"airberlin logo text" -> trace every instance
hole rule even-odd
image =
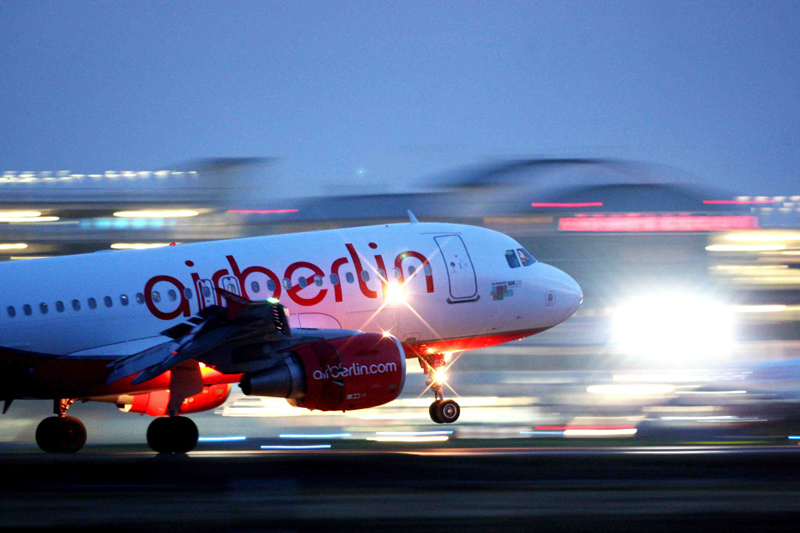
[[[410,250],[399,253],[394,259],[392,271],[387,271],[385,259],[379,254],[373,254],[374,265],[364,264],[363,258],[349,242],[345,247],[348,255],[333,260],[328,271],[339,282],[319,284],[315,281],[326,277],[326,273],[319,265],[306,261],[295,261],[284,270],[282,278],[266,266],[256,265],[241,268],[232,254],[225,256],[229,267],[220,269],[210,275],[190,271],[185,275],[192,280],[187,284],[170,275],[158,275],[151,278],[145,283],[144,296],[148,310],[156,317],[163,320],[172,320],[180,316],[188,317],[210,305],[222,305],[224,299],[214,291],[216,287],[225,288],[233,285],[239,289],[243,297],[253,299],[280,298],[283,292],[296,304],[302,306],[314,306],[326,299],[330,291],[335,302],[343,302],[342,284],[356,282],[362,295],[370,299],[377,299],[380,292],[385,299],[388,286],[387,278],[395,277],[400,284],[405,282],[405,267],[424,276],[427,293],[435,292],[431,269],[422,269],[429,263],[427,258],[420,253]],[[195,310],[187,297],[186,287],[192,287],[196,296]],[[372,289],[362,272],[371,273],[370,278],[374,275],[373,284],[380,283],[380,288]],[[186,260],[185,265],[191,269],[196,265],[192,260]],[[344,275],[339,273],[347,265],[351,266]],[[377,244],[368,243],[372,251],[378,248]],[[253,287],[259,287],[259,293],[253,294]],[[285,279],[290,281],[284,285]]]
[[[396,363],[385,363],[366,365],[362,365],[355,363],[348,366],[329,366],[323,370],[317,370],[312,373],[313,379],[319,381],[323,380],[365,375],[380,374],[388,373],[397,371],[397,367]]]

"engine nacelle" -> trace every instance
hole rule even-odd
[[[325,411],[362,409],[382,405],[396,399],[403,389],[406,374],[405,355],[401,344],[395,337],[363,333],[340,338],[314,342],[293,347],[289,356],[281,363],[271,368],[245,375],[239,384],[246,395],[279,397],[286,398],[294,406]]]
[[[117,404],[121,411],[144,414],[156,417],[163,416],[167,413],[170,397],[170,391],[165,390],[133,395],[123,395],[115,397],[112,401]],[[180,408],[180,414],[189,414],[213,409],[223,404],[229,396],[232,386],[228,384],[204,385],[202,392],[185,399]]]

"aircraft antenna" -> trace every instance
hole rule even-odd
[[[407,209],[407,213],[411,224],[420,222],[418,220],[410,209]]]

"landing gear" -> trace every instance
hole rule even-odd
[[[446,365],[446,358],[444,353],[435,353],[419,357],[424,373],[428,375],[426,386],[434,392],[435,399],[429,408],[429,413],[432,420],[437,423],[453,423],[460,417],[460,407],[456,401],[451,399],[445,400],[443,396],[443,387],[445,379],[444,368]]]
[[[65,416],[74,399],[57,399],[54,403],[54,412],[57,416],[46,418],[38,425],[36,432],[36,442],[42,450],[48,453],[74,453],[78,451],[85,445],[87,434],[85,427],[78,418]]]
[[[148,428],[147,433],[147,439],[148,443],[153,450],[160,453],[174,453],[181,454],[186,453],[194,449],[198,441],[199,433],[196,425],[191,419],[180,416],[170,416],[154,419]]]

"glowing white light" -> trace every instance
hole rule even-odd
[[[4,244],[0,244],[0,250],[16,250],[25,249],[29,246],[28,245],[24,243],[2,243]]]
[[[613,318],[613,340],[623,352],[637,356],[645,356],[663,363],[687,363],[723,357],[730,353],[734,340],[733,310],[728,306],[689,294],[654,294],[638,298],[616,309]]]
[[[726,235],[725,239],[733,241],[775,242],[782,242],[800,240],[800,233],[766,232],[753,232],[751,233],[735,233]]]
[[[666,384],[626,384],[622,385],[618,384],[610,385],[595,385],[587,387],[587,393],[593,394],[610,395],[660,395],[673,393],[676,390],[674,386]]]
[[[623,428],[619,429],[566,429],[563,433],[564,437],[625,437],[634,436],[637,432],[637,428]]]
[[[145,249],[165,247],[170,245],[170,243],[115,243],[111,245],[111,249],[122,250],[141,249]]]
[[[444,442],[450,439],[448,436],[412,436],[402,437],[381,436],[377,437],[370,437],[365,440],[379,442],[402,442],[409,443],[432,442]]]
[[[0,211],[0,218],[26,218],[37,217],[41,216],[41,212],[37,211]]]
[[[60,217],[54,216],[43,216],[39,217],[19,218],[0,217],[0,222],[17,223],[34,223],[51,222],[58,221]]]
[[[115,212],[114,217],[131,218],[176,218],[193,217],[199,215],[198,211],[186,209],[181,209],[169,210],[166,209],[162,210],[146,210],[124,211]]]
[[[390,305],[394,304],[398,304],[402,303],[406,301],[406,296],[404,287],[394,281],[387,284],[385,297],[385,301]]]
[[[777,251],[786,249],[786,245],[780,244],[737,244],[725,245],[719,244],[717,245],[710,245],[705,248],[707,251],[718,252],[737,252],[760,251]]]

